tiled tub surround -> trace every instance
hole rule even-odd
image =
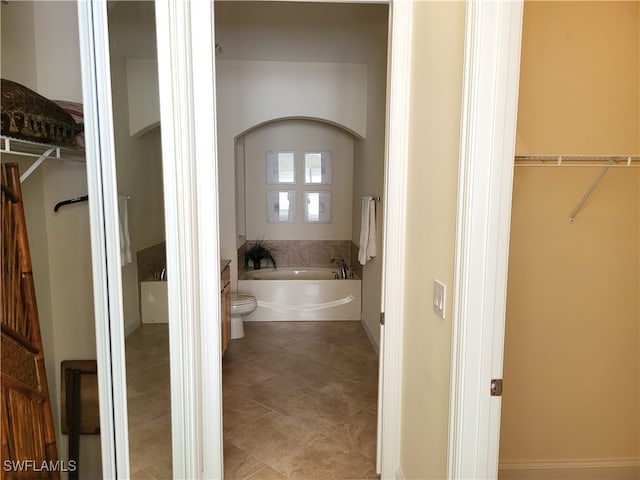
[[[299,266],[303,266],[322,267],[331,266],[331,259],[334,257],[343,258],[349,266],[352,257],[351,252],[351,240],[264,240],[264,244],[271,250],[274,256],[278,267]],[[239,274],[242,273],[240,269],[244,270],[244,254],[247,244],[243,244],[238,250],[238,258]],[[251,245],[252,240],[247,243]]]
[[[375,479],[377,399],[377,358],[359,322],[265,322],[245,324],[245,338],[232,340],[223,361],[223,414],[225,479]],[[168,326],[164,324],[143,325],[126,340],[131,466],[132,479],[170,479],[172,474],[169,374]]]
[[[138,281],[140,282],[152,279],[154,275],[159,274],[166,266],[166,243],[163,242],[136,252],[138,276]]]
[[[352,242],[350,244],[350,267],[356,276],[361,279],[363,278],[363,265],[360,264],[358,258],[359,246]]]

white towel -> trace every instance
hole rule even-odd
[[[128,222],[128,198],[125,196],[119,196],[118,201],[120,240],[121,262],[122,267],[132,262],[132,258]]]
[[[358,259],[361,265],[365,265],[367,261],[376,256],[376,230],[375,199],[371,196],[362,196],[362,212],[360,240],[360,246],[358,254]]]

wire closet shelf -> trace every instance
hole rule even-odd
[[[73,148],[35,142],[9,137],[2,135],[0,138],[0,153],[35,158],[35,162],[21,175],[20,180],[21,184],[46,160],[51,159],[78,162],[85,162],[85,153],[83,148]]]
[[[640,167],[640,155],[553,155],[528,154],[524,155],[515,155],[515,167],[596,167],[600,166],[613,167]]]
[[[542,155],[529,154],[525,155],[515,155],[514,167],[587,167],[591,168],[600,166],[602,168],[585,193],[569,215],[569,224],[575,223],[575,218],[597,186],[610,168],[622,167],[625,168],[635,168],[640,167],[640,155]]]

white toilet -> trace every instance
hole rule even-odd
[[[255,311],[257,307],[257,302],[254,296],[243,294],[230,294],[231,306],[231,339],[244,338],[243,317]]]

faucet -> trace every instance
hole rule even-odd
[[[340,274],[341,276],[340,278],[344,279],[348,278],[348,267],[345,262],[344,259],[336,257],[332,257],[331,261],[336,263],[336,264],[340,270]]]
[[[160,279],[161,281],[165,281],[166,279],[166,266],[164,266],[160,274]]]

